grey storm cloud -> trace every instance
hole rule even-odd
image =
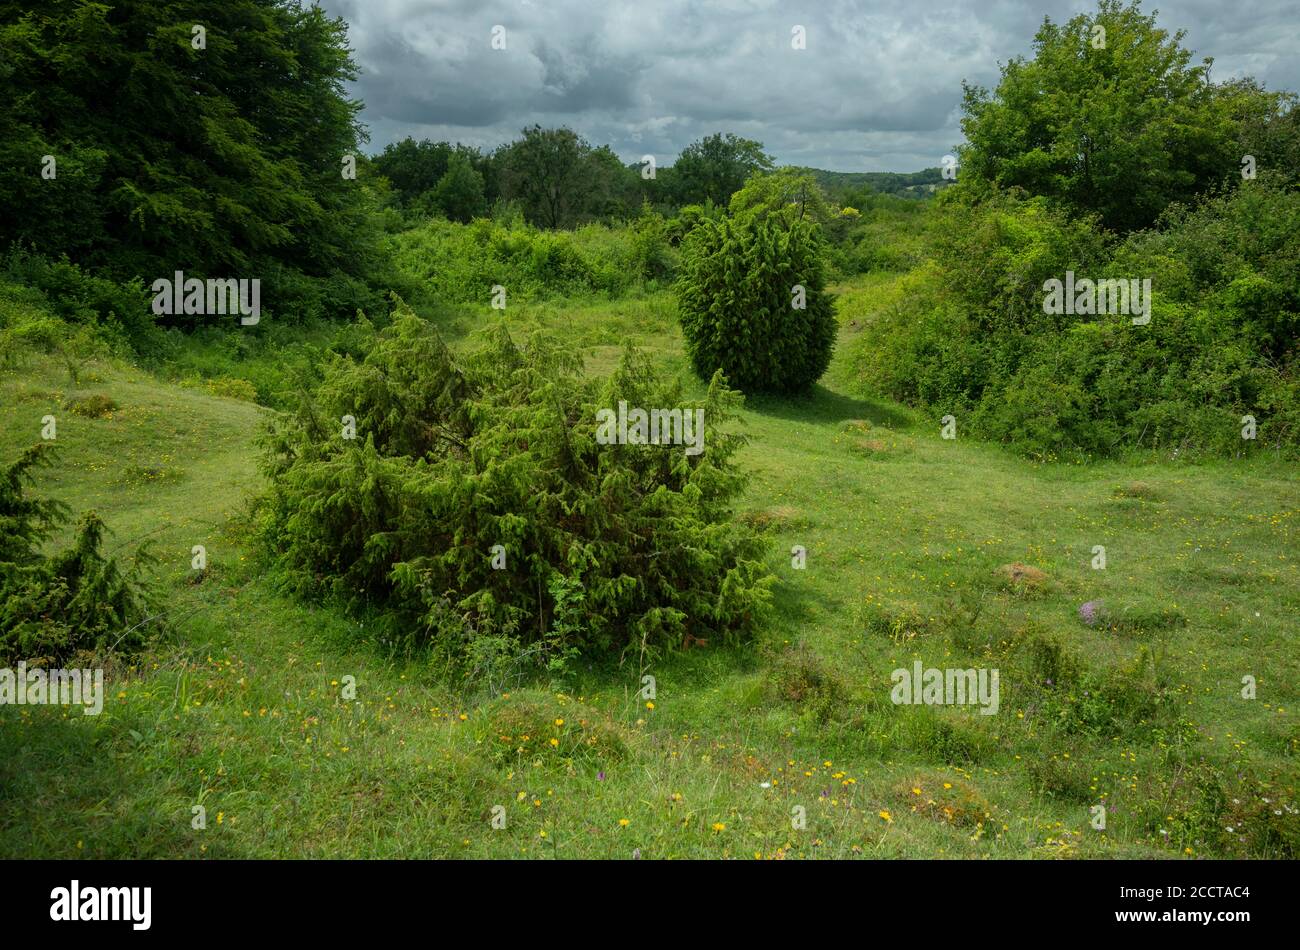
[[[365,103],[364,116],[374,149],[406,136],[458,141],[488,149],[513,138],[528,124],[567,125],[596,144],[608,144],[628,162],[650,153],[666,165],[691,141],[720,130],[760,140],[779,162],[842,170],[908,171],[935,165],[959,142],[961,82],[994,85],[1001,62],[1029,53],[1033,34],[1046,15],[1058,22],[1095,7],[1091,2],[980,0],[919,5],[882,0],[585,0],[519,0],[496,3],[479,0],[320,0],[326,10],[345,19],[361,75],[350,92]],[[1158,22],[1171,32],[1182,28],[1197,59],[1211,55],[1217,80],[1252,74],[1271,88],[1300,89],[1294,0],[1226,4],[1219,0],[1179,0],[1158,5]],[[792,49],[793,27],[804,27],[807,49]],[[505,28],[505,50],[491,48],[492,30]]]

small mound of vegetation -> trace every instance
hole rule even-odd
[[[627,758],[629,751],[623,731],[597,710],[556,695],[527,691],[499,699],[488,712],[491,733],[487,741],[492,759],[499,763],[542,761],[546,763],[585,764],[593,767],[608,766]]]
[[[65,408],[74,413],[89,418],[100,418],[108,416],[119,408],[115,400],[105,394],[88,394],[67,401]]]
[[[993,807],[980,793],[965,782],[954,778],[944,778],[936,776],[917,776],[896,787],[894,793],[897,800],[914,813],[958,827],[979,827],[992,818]]]
[[[810,712],[818,721],[825,722],[845,712],[850,693],[841,678],[815,651],[801,641],[776,655],[772,660],[768,681],[779,699],[792,704],[802,711]]]

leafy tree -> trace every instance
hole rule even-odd
[[[544,228],[569,228],[603,211],[612,187],[612,176],[623,169],[621,163],[606,149],[595,149],[583,138],[568,128],[545,129],[535,125],[523,130],[523,137],[499,151],[502,197],[519,202],[528,221]]]
[[[681,204],[712,202],[717,205],[726,206],[734,192],[738,191],[749,177],[757,172],[770,171],[774,166],[772,158],[764,152],[761,143],[736,136],[732,133],[717,133],[687,146],[672,167],[677,201]]]
[[[1062,26],[1046,19],[1036,35],[1033,59],[1015,58],[1005,65],[996,91],[965,85],[962,127],[968,142],[960,151],[962,179],[1022,188],[1058,200],[1074,211],[1097,214],[1106,228],[1125,231],[1150,225],[1169,203],[1187,199],[1238,170],[1237,133],[1227,98],[1215,94],[1208,77],[1211,60],[1192,66],[1190,53],[1180,45],[1184,32],[1171,35],[1156,27],[1154,15],[1143,15],[1137,2],[1126,6],[1117,0],[1101,0],[1095,16],[1078,15]]]
[[[624,164],[608,146],[602,146],[593,150],[590,156],[592,192],[588,206],[593,215],[605,220],[620,221],[636,217],[644,201],[644,192],[640,178],[640,164]]]
[[[424,140],[417,143],[413,138],[408,137],[398,142],[389,143],[380,154],[373,159],[374,168],[388,179],[404,205],[435,188],[447,173],[454,150],[449,143]]]
[[[484,214],[486,208],[483,178],[473,167],[467,155],[457,152],[452,155],[446,172],[442,177],[433,192],[433,200],[449,220],[465,223]]]
[[[1298,98],[1294,93],[1267,91],[1252,78],[1246,77],[1221,84],[1215,88],[1216,94],[1226,101],[1239,130],[1239,143],[1237,149],[1241,157],[1248,155],[1254,157],[1256,174],[1270,174],[1292,184],[1300,182],[1300,111],[1297,107]]]
[[[476,189],[483,197],[483,210],[492,194],[488,186],[488,178],[495,175],[491,157],[470,146],[425,140],[418,141],[408,137],[400,141],[388,144],[382,152],[372,160],[374,168],[390,182],[402,206],[424,213],[442,213],[456,220],[467,220],[465,208],[475,209],[469,215],[482,213],[472,195]],[[434,193],[454,167],[456,175],[448,185],[459,197],[454,215]],[[476,188],[472,177],[465,172],[466,167],[476,175],[478,180]]]
[[[770,173],[758,173],[752,177],[731,197],[730,210],[733,215],[749,213],[761,215],[778,214],[789,220],[807,220],[823,227],[834,217],[834,213],[824,193],[811,174],[803,170],[787,166]]]
[[[687,352],[697,373],[707,379],[720,370],[731,384],[746,392],[764,391],[793,392],[807,390],[820,378],[829,364],[837,330],[831,299],[824,291],[823,243],[816,226],[805,220],[784,220],[779,216],[744,215],[737,218],[702,218],[682,243],[683,261],[676,291]]]

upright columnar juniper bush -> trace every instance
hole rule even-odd
[[[731,384],[745,392],[800,392],[808,390],[828,368],[836,335],[832,301],[824,290],[823,242],[815,225],[806,219],[744,213],[735,218],[703,219],[683,242],[683,261],[677,287],[680,320],[688,354],[697,373],[706,380],[720,370]]]

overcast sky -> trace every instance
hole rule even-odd
[[[568,125],[596,145],[608,144],[627,162],[649,153],[668,165],[687,143],[718,130],[760,140],[779,162],[846,171],[912,171],[935,165],[958,141],[961,81],[995,85],[999,63],[1028,52],[1033,35],[1045,14],[1060,23],[1096,4],[1063,0],[941,0],[936,4],[898,0],[335,0],[319,0],[325,9],[346,19],[362,75],[351,92],[364,102],[372,152],[408,135],[491,148],[515,137],[526,124]],[[1188,32],[1184,42],[1200,57],[1214,57],[1214,79],[1253,74],[1271,88],[1300,89],[1300,6],[1296,0],[1168,0],[1155,6],[1161,27]],[[806,50],[791,49],[793,26],[806,30]],[[495,25],[505,27],[505,50],[491,49]]]

